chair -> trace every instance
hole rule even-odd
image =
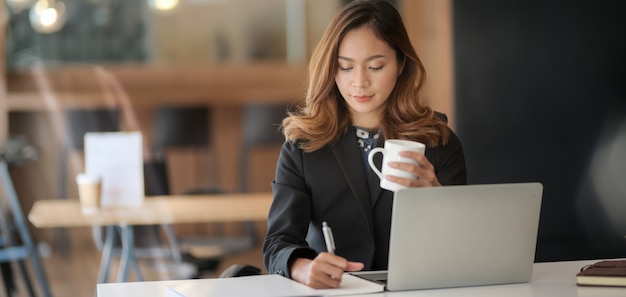
[[[120,114],[118,109],[101,108],[99,109],[69,109],[65,111],[64,118],[66,136],[65,139],[61,139],[62,144],[59,168],[59,191],[58,196],[62,198],[66,198],[68,194],[67,189],[69,170],[68,171],[69,156],[71,151],[83,151],[84,147],[84,135],[88,132],[111,132],[120,130]],[[73,180],[73,176],[70,180]]]
[[[219,278],[224,278],[239,277],[246,276],[261,275],[261,269],[253,265],[237,263],[238,264],[233,264],[225,269],[220,275]]]
[[[210,124],[211,118],[210,108],[203,106],[159,106],[155,113],[155,121],[153,133],[153,140],[151,146],[152,154],[158,159],[164,160],[168,159],[169,152],[178,149],[184,149],[201,150],[205,155],[210,157],[208,164],[202,166],[199,170],[209,175],[211,179],[210,185],[194,185],[190,188],[184,190],[183,193],[212,193],[221,191],[217,186],[218,179],[217,160],[212,148]]]
[[[277,104],[256,103],[246,105],[243,110],[242,121],[242,138],[240,152],[240,165],[239,169],[240,185],[241,192],[250,192],[250,156],[254,149],[265,146],[275,146],[280,147],[285,140],[280,130],[280,126],[283,119],[287,116],[288,106],[284,104]]]
[[[211,132],[211,110],[205,106],[159,106],[155,113],[155,121],[151,148],[152,154],[169,166],[175,164],[168,157],[170,151],[187,149],[200,150],[210,156],[208,164],[202,166],[199,170],[204,170],[211,178],[209,185],[194,185],[185,189],[182,193],[192,195],[225,193],[217,186],[218,178],[217,158],[212,151]],[[224,255],[247,250],[256,244],[255,228],[250,229],[248,225],[244,224],[246,234],[239,236],[216,236],[208,238],[207,236],[195,237],[178,237],[183,255],[183,260],[194,264],[198,271],[196,278],[203,272],[210,272],[214,270]],[[218,231],[222,230],[223,224],[215,223],[211,225]],[[171,184],[171,176],[165,179]],[[165,174],[169,176],[166,169]]]
[[[280,104],[254,103],[245,106],[242,112],[242,138],[240,152],[240,164],[239,168],[240,188],[242,192],[249,192],[251,188],[250,185],[250,156],[255,148],[270,146],[275,146],[279,149],[284,141],[284,137],[280,130],[280,125],[290,109],[290,105]],[[261,275],[261,269],[251,265],[243,263],[235,263],[228,267],[220,274],[219,278],[225,278],[258,275]],[[256,242],[258,237],[252,222],[245,222],[247,228]]]

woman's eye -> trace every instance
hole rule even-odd
[[[383,69],[383,66],[379,66],[381,67],[368,67],[372,70],[379,70]]]
[[[341,67],[340,65],[339,69],[343,71],[347,71],[352,69],[352,67]]]

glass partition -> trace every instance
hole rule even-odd
[[[33,59],[42,59],[46,64],[91,63],[193,64],[242,63],[256,61],[283,61],[289,59],[303,62],[321,35],[331,17],[345,1],[333,0],[167,0],[5,0],[9,16],[6,39],[6,58],[8,71],[28,68]]]

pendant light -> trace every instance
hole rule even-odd
[[[65,5],[62,1],[48,0],[38,0],[31,8],[29,12],[29,18],[31,25],[35,31],[42,33],[52,33],[61,29],[65,22]]]

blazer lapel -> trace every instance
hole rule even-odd
[[[361,158],[361,153],[357,145],[357,141],[354,128],[350,127],[347,132],[332,149],[334,155],[350,188],[357,200],[368,223],[368,227],[373,235],[373,226],[372,207],[369,190],[366,180],[365,168]]]

